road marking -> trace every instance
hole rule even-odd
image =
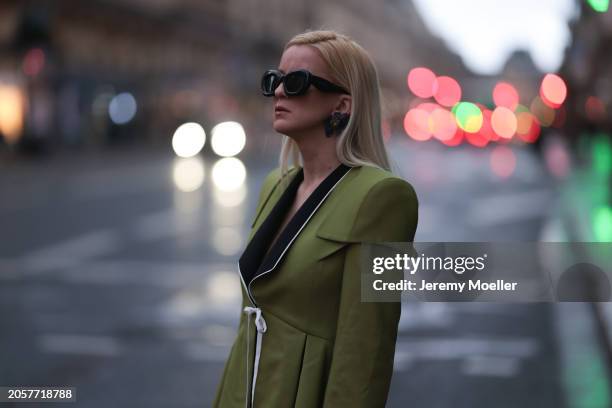
[[[463,362],[461,370],[464,375],[477,376],[513,377],[517,375],[520,368],[520,359],[515,357],[497,356],[475,355],[473,356],[468,356]]]
[[[53,353],[62,353],[79,354],[103,356],[118,356],[121,352],[121,348],[117,340],[111,337],[105,336],[98,336],[71,334],[44,334],[38,338],[39,346],[43,351]]]
[[[187,343],[183,349],[183,353],[189,358],[195,360],[217,362],[224,362],[227,358],[231,348],[231,343],[223,347],[215,346],[211,346],[206,344],[198,343]]]
[[[487,227],[492,226],[541,217],[548,213],[548,205],[553,198],[553,193],[548,190],[536,190],[509,194],[498,194],[487,197],[475,198],[469,208],[467,215],[467,225],[472,226]]]
[[[106,228],[108,229],[101,229],[73,237],[69,239],[44,247],[26,253],[21,257],[30,272],[44,272],[49,270],[67,268],[75,265],[89,258],[105,255],[113,252],[121,247],[122,241],[120,234],[114,229]]]
[[[185,217],[181,218],[177,213],[177,209],[173,208],[169,208],[163,210],[143,215],[137,218],[132,225],[131,230],[132,236],[134,236],[137,242],[146,242],[169,238],[198,231],[203,227],[198,223],[196,218]]]
[[[489,337],[483,338],[451,338],[429,337],[416,340],[397,340],[396,347],[394,370],[403,371],[419,360],[460,360],[464,361],[476,355],[480,356],[503,357],[510,359],[520,359],[532,357],[539,351],[539,345],[536,338],[501,338],[497,339]]]

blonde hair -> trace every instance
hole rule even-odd
[[[373,166],[390,171],[389,161],[382,136],[381,121],[381,97],[377,70],[369,54],[358,44],[347,36],[334,31],[319,30],[304,32],[293,37],[285,46],[284,50],[295,45],[310,45],[317,49],[329,68],[335,82],[350,92],[352,100],[350,118],[346,128],[337,136],[336,151],[340,162],[352,167],[357,166]],[[288,136],[283,136],[279,162],[282,178],[287,175],[290,157],[295,167],[301,167],[303,163],[297,143]]]

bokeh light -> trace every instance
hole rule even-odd
[[[452,107],[460,101],[462,93],[461,88],[457,81],[451,77],[445,76],[441,76],[436,79],[434,87],[434,98],[440,105],[448,107]]]
[[[25,101],[24,94],[18,86],[6,84],[0,82],[0,132],[7,144],[15,144],[18,140],[23,130]]]
[[[438,108],[429,114],[429,128],[434,137],[442,141],[452,139],[456,132],[457,126],[456,122],[451,112],[443,108]]]
[[[198,123],[192,122],[187,122],[178,127],[174,133],[172,140],[172,146],[174,151],[178,156],[187,158],[194,156],[201,151],[205,143],[206,137],[204,129]]]
[[[32,48],[25,54],[22,67],[23,71],[27,76],[34,77],[38,75],[43,70],[45,63],[45,55],[42,49],[38,48]]]
[[[530,110],[536,118],[541,126],[546,127],[551,126],[555,118],[555,113],[554,109],[544,103],[540,97],[536,96],[532,101],[530,105]]]
[[[203,160],[198,157],[194,157],[190,158],[182,158],[175,161],[173,168],[173,180],[175,185],[180,191],[187,192],[191,192],[200,188],[204,182],[205,172]]]
[[[222,255],[227,256],[233,256],[237,254],[243,246],[242,237],[239,228],[223,226],[215,229],[212,238],[212,243],[216,251]]]
[[[592,218],[593,230],[594,235],[597,242],[612,242],[612,207],[605,205],[600,205],[595,208],[593,212]]]
[[[436,76],[430,69],[423,67],[418,67],[411,70],[410,71],[407,78],[408,87],[412,93],[421,98],[429,98],[433,96]]]
[[[246,183],[237,189],[229,191],[224,191],[217,189],[213,189],[213,198],[215,203],[223,207],[236,207],[243,203],[246,199],[247,193]]]
[[[479,131],[474,133],[468,132],[464,132],[465,138],[470,144],[476,147],[480,147],[480,148],[484,147],[489,143],[489,139],[486,138],[483,134]]]
[[[606,113],[605,105],[600,98],[593,96],[589,96],[585,102],[585,111],[586,115],[589,120],[594,122],[598,122],[605,119]]]
[[[229,304],[233,304],[240,301],[241,297],[241,293],[239,283],[237,284],[236,274],[231,270],[225,271],[214,271],[206,282],[206,291],[201,296],[214,307],[219,308],[219,306],[225,307]],[[213,245],[215,245],[215,249],[219,250],[216,245],[217,241],[224,237],[227,232],[223,231],[219,235],[215,234],[213,237]],[[234,252],[224,251],[218,251],[223,255],[234,255]],[[216,340],[217,343],[224,344],[222,336],[220,340]],[[213,344],[214,342],[207,339],[207,342]],[[236,245],[234,240],[230,245]],[[215,335],[211,337],[219,337],[219,335]],[[231,234],[226,236],[230,238]],[[228,245],[227,242],[222,245]]]
[[[453,107],[452,111],[454,114],[458,125],[463,131],[474,133],[480,130],[483,120],[483,116],[480,108],[473,103],[467,102],[460,102]]]
[[[498,106],[505,107],[513,111],[515,110],[519,102],[519,94],[514,86],[506,82],[498,82],[495,86],[493,90],[493,99],[494,103]]]
[[[503,179],[510,177],[514,173],[516,166],[516,157],[514,153],[510,147],[503,145],[498,145],[493,148],[491,152],[490,161],[491,170],[492,170],[494,174]]]
[[[537,120],[533,114],[527,111],[520,112],[516,115],[517,121],[517,128],[516,132],[521,140],[527,143],[531,143],[535,142],[538,138],[540,134],[540,126]]]
[[[567,88],[565,83],[562,78],[554,74],[546,74],[542,81],[540,88],[540,96],[543,102],[548,106],[552,108],[558,108],[565,101],[567,94]]]
[[[223,191],[233,191],[239,189],[245,183],[246,177],[246,169],[242,161],[234,157],[227,157],[219,160],[213,165],[212,172],[212,179],[216,188]]]
[[[246,141],[245,131],[240,123],[232,121],[228,121],[220,123],[214,127],[211,132],[211,147],[214,152],[220,156],[228,157],[236,155],[244,148]]]
[[[408,111],[404,118],[403,125],[406,132],[411,138],[417,141],[424,141],[429,139],[433,136],[429,130],[429,112],[423,109],[417,108],[413,108]]]
[[[567,112],[565,106],[565,104],[554,110],[554,118],[552,123],[551,126],[560,129],[564,127],[567,116]]]
[[[483,118],[483,123],[481,128],[478,132],[485,138],[490,141],[495,141],[499,139],[499,137],[493,130],[491,125],[491,121],[492,111],[486,108],[482,110]]]
[[[128,92],[123,92],[113,97],[109,104],[108,110],[111,120],[116,124],[125,124],[132,120],[136,113],[137,109],[136,101],[133,95]]]
[[[535,121],[535,117],[529,112],[520,112],[516,114],[517,124],[516,132],[520,135],[528,132],[532,125],[533,121]]]
[[[609,7],[609,0],[587,0],[588,3],[594,11],[601,13],[604,13],[608,11]]]
[[[465,135],[464,137],[464,132],[461,128],[457,127],[456,131],[452,138],[447,140],[440,140],[441,142],[447,146],[452,147],[457,146],[463,142]]]
[[[498,106],[492,113],[491,118],[491,125],[495,133],[497,133],[501,138],[511,139],[515,133],[517,129],[517,119],[513,111],[507,108],[502,106]]]

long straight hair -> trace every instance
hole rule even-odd
[[[362,47],[349,37],[334,31],[323,30],[305,32],[295,36],[285,45],[284,50],[295,45],[307,45],[317,48],[330,70],[334,81],[349,91],[352,99],[350,117],[347,126],[337,137],[336,150],[339,161],[351,167],[360,166],[373,166],[390,171],[389,160],[382,135],[381,122],[381,95],[377,70],[373,61],[369,55]],[[282,178],[285,179],[289,169],[289,159],[291,159],[295,167],[303,167],[303,161],[297,143],[288,136],[283,136],[279,162]]]

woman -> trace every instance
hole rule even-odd
[[[262,93],[274,100],[273,128],[284,135],[279,167],[268,174],[263,184],[248,244],[239,261],[243,306],[237,337],[231,349],[213,406],[225,408],[254,406],[260,408],[313,407],[384,407],[391,379],[400,310],[400,303],[361,303],[359,259],[361,242],[405,242],[413,240],[418,220],[418,201],[412,185],[389,172],[388,160],[381,135],[381,110],[377,72],[368,54],[350,38],[332,31],[312,31],[295,36],[285,47],[278,69],[266,71],[262,79]],[[288,159],[291,155],[295,165],[288,170]]]

